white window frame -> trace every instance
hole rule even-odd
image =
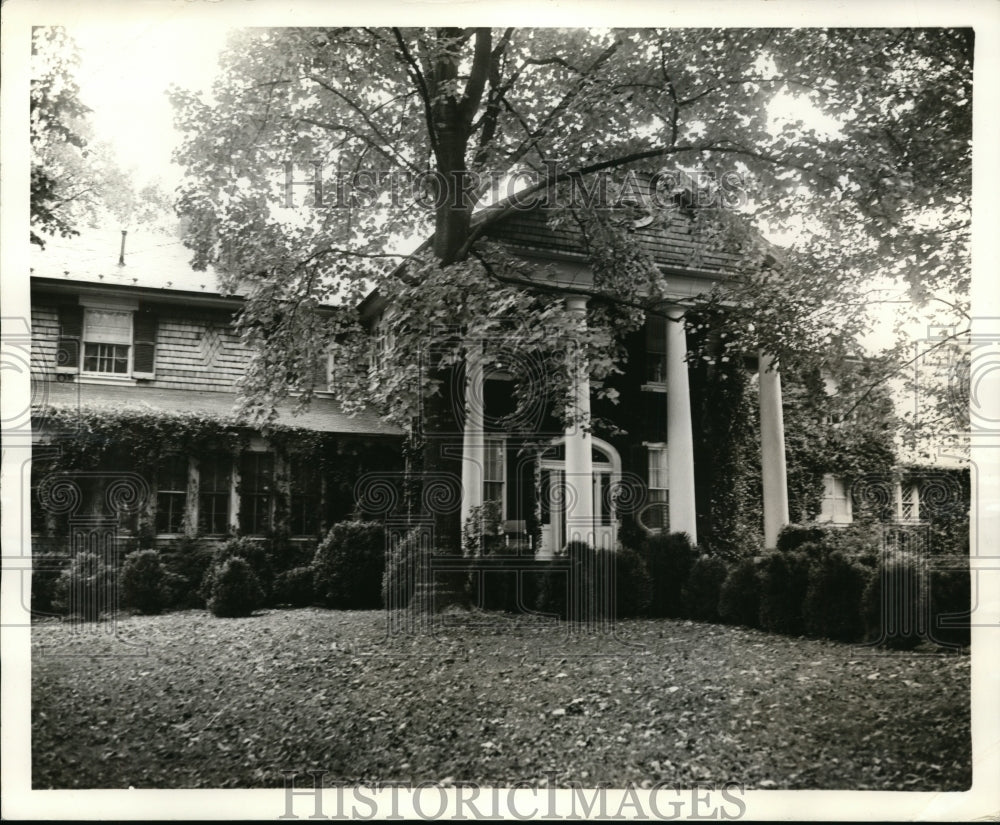
[[[483,502],[495,500],[487,497],[487,484],[500,484],[500,497],[499,502],[502,521],[506,519],[507,477],[507,449],[506,438],[501,435],[484,435],[483,487],[482,496]],[[485,460],[486,453],[493,445],[499,448],[499,455],[497,465],[499,469],[499,478],[488,478],[487,473],[488,464]]]
[[[664,527],[652,528],[642,523],[643,528],[650,534],[659,534],[665,531],[669,533],[669,457],[668,444],[664,442],[644,442],[647,452],[647,489],[649,496],[649,504],[667,504],[667,523]],[[661,485],[654,485],[653,471],[654,473],[653,458],[655,454],[662,454],[663,458],[662,465],[655,468],[658,473],[662,473],[663,477],[659,479]],[[655,490],[657,497],[653,498]],[[658,496],[662,492],[662,499]]]
[[[83,318],[79,349],[79,375],[82,380],[134,383],[133,372],[135,345],[135,314],[139,308],[137,300],[106,297],[96,299],[81,295],[78,302],[83,309]],[[92,341],[88,339],[88,321],[92,314],[98,312],[128,314],[128,341],[113,345],[128,346],[126,372],[109,372],[86,369],[86,353],[88,344],[100,344],[109,342]]]
[[[848,524],[853,522],[853,514],[851,497],[843,479],[830,472],[823,476],[824,491],[821,501],[821,508],[818,521],[833,524]],[[839,502],[842,506],[838,507]]]

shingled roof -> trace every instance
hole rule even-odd
[[[658,218],[651,225],[631,230],[641,247],[663,269],[708,273],[724,278],[737,272],[741,261],[740,255],[712,249],[708,238],[699,238],[694,229],[694,221],[683,212],[679,211]],[[513,249],[542,256],[555,255],[583,260],[587,257],[586,245],[580,229],[565,223],[553,228],[549,222],[550,210],[541,205],[529,210],[519,210],[498,221],[483,233],[488,237],[504,243]]]

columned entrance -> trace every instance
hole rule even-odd
[[[612,492],[621,477],[621,462],[617,451],[607,442],[591,437],[591,481],[586,487],[571,472],[567,476],[566,443],[565,438],[557,439],[540,459],[540,488],[538,492],[541,506],[541,539],[536,558],[551,558],[570,541],[580,540],[602,549],[614,549],[616,538],[616,516]],[[593,505],[592,521],[586,526],[567,520],[567,514],[581,488],[589,488]]]

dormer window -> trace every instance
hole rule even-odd
[[[84,315],[83,343],[84,347],[82,372],[103,375],[128,375],[130,371],[130,359],[132,339],[132,312],[87,308]]]
[[[105,299],[98,301],[88,297],[59,306],[59,338],[56,369],[57,373],[110,378],[153,379],[154,374],[157,328],[157,315],[136,301]]]

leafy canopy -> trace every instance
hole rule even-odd
[[[474,340],[486,337],[537,353],[554,379],[569,373],[558,342],[580,331],[556,292],[537,287],[537,270],[488,241],[490,224],[508,213],[500,206],[474,212],[476,204],[497,201],[497,184],[518,171],[552,193],[578,173],[585,180],[610,171],[612,195],[620,194],[626,172],[693,171],[717,181],[735,173],[742,185],[738,208],[695,209],[694,225],[714,246],[739,252],[745,264],[713,297],[738,315],[756,347],[829,361],[856,350],[855,338],[867,326],[865,290],[875,276],[904,279],[916,300],[968,293],[972,30],[663,29],[282,29],[240,30],[227,47],[213,91],[206,96],[173,89],[178,124],[187,137],[177,156],[188,172],[178,201],[198,267],[211,264],[250,295],[240,325],[258,352],[243,384],[250,410],[267,417],[276,399],[294,389],[309,399],[320,354],[332,346],[337,387],[348,403],[374,400],[404,420],[442,385],[438,375],[419,367],[417,356],[435,341],[447,366]],[[616,368],[620,335],[640,324],[643,308],[670,291],[670,278],[637,250],[627,226],[606,211],[579,205],[552,214],[581,228],[591,257],[596,264],[586,337],[592,375],[597,382]],[[374,286],[388,299],[393,341],[372,367],[355,308]],[[761,240],[759,228],[800,237],[793,247],[777,255]],[[433,181],[445,188],[414,197],[412,180]],[[333,318],[318,320],[316,309],[326,302],[340,305]],[[311,181],[318,170],[325,185],[319,202]],[[651,206],[654,223],[671,209]],[[414,238],[431,239],[413,252]]]

